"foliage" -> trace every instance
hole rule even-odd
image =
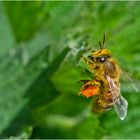
[[[139,41],[140,25],[140,10],[138,2],[69,2],[49,2],[45,1],[23,2],[17,1],[19,2],[0,2],[0,43],[1,41],[0,50],[0,84],[0,118],[1,122],[0,129],[0,137],[13,139],[22,138],[109,138],[140,138],[139,130],[140,128],[140,120],[138,119],[140,115],[140,104],[139,106],[140,94],[136,93],[124,84],[122,84],[122,93],[129,102],[129,108],[127,117],[124,121],[118,120],[116,113],[112,110],[104,114],[98,116],[89,112],[89,107],[92,99],[87,99],[81,96],[77,96],[81,85],[77,84],[77,81],[87,78],[91,78],[89,72],[78,66],[76,62],[76,51],[78,51],[81,45],[79,44],[89,35],[89,46],[95,49],[98,49],[98,42],[102,37],[105,31],[107,34],[106,47],[111,50],[114,56],[118,58],[121,67],[126,71],[132,75],[135,79],[139,80],[140,76],[139,72],[140,68],[140,53]]]

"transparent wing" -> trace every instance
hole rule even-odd
[[[125,98],[121,95],[120,94],[120,98],[115,102],[114,107],[115,110],[118,116],[121,120],[125,120],[124,119],[126,116],[127,115],[128,103]]]
[[[124,119],[126,116],[127,115],[128,103],[125,99],[120,93],[120,89],[110,77],[111,76],[106,76],[107,80],[109,84],[110,91],[112,95],[112,98],[114,102],[114,108],[118,116],[121,120],[125,120]],[[118,97],[119,95],[119,99]]]
[[[111,79],[109,75],[107,75],[106,78],[108,82],[109,88],[110,93],[111,91],[113,101],[115,102],[117,97],[120,95],[120,90],[119,86],[115,84],[115,82]]]
[[[134,90],[135,90],[135,92],[139,93],[140,91],[140,81],[137,81],[132,78],[132,76],[128,75],[128,73],[124,71],[122,71],[121,75],[122,73],[122,78],[126,81],[128,82],[126,83],[130,83],[129,84],[130,86],[127,86],[127,84],[125,84],[124,85],[125,89],[129,90],[130,92],[131,90],[133,91]],[[133,88],[133,90],[131,88],[130,87],[131,86]]]

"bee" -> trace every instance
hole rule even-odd
[[[96,51],[90,50],[90,54],[87,56],[82,55],[83,60],[85,61],[90,68],[91,72],[93,72],[93,74],[94,78],[91,80],[83,80],[79,81],[84,83],[80,89],[80,93],[84,96],[88,98],[88,97],[92,97],[95,96],[95,98],[93,100],[93,105],[92,109],[94,112],[101,113],[105,112],[109,110],[110,110],[113,106],[119,118],[122,120],[126,117],[128,108],[128,103],[124,97],[122,95],[120,91],[120,85],[121,69],[119,66],[118,61],[114,58],[112,56],[111,52],[107,49],[104,47],[105,39],[105,34],[102,42],[99,42],[100,49]]]

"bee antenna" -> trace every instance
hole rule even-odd
[[[104,32],[103,41],[103,46],[105,42],[105,34]]]
[[[99,41],[100,50],[101,49],[103,49],[103,46],[101,42]]]
[[[104,48],[105,40],[105,32],[103,38],[102,44],[99,40],[99,44],[101,50],[102,49]]]

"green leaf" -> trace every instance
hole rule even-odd
[[[29,2],[21,2],[17,1],[15,2],[5,1],[4,4],[6,13],[9,19],[12,29],[13,32],[17,42],[22,42],[27,41],[32,38],[37,31],[41,28],[41,24],[43,24],[44,20],[44,16],[45,16],[43,12],[43,7],[42,2],[33,2],[35,3]]]
[[[1,122],[0,129],[0,138],[23,138],[27,139],[32,138],[54,138],[58,139],[67,138],[104,138],[108,139],[117,138],[139,138],[140,136],[139,130],[140,126],[139,118],[140,114],[140,110],[139,103],[140,95],[135,93],[122,82],[122,94],[128,102],[129,106],[127,117],[124,121],[120,121],[113,109],[97,117],[93,112],[92,116],[89,110],[86,116],[83,112],[89,107],[92,102],[92,98],[88,99],[82,96],[77,96],[79,90],[82,85],[76,82],[83,79],[93,79],[94,76],[84,69],[89,67],[81,61],[81,65],[76,65],[76,55],[78,60],[84,52],[80,47],[79,42],[84,39],[84,37],[89,36],[89,47],[95,50],[99,49],[98,43],[102,38],[103,34],[106,33],[106,38],[105,47],[111,51],[113,57],[118,59],[121,68],[128,72],[133,77],[139,81],[140,77],[139,71],[140,67],[140,57],[139,53],[140,49],[139,44],[139,36],[140,30],[139,26],[140,18],[139,16],[140,10],[138,2],[108,2],[104,1],[100,2],[69,1],[63,2],[47,1],[23,2],[19,1],[15,2],[0,2],[0,44],[0,104],[0,118]]]

